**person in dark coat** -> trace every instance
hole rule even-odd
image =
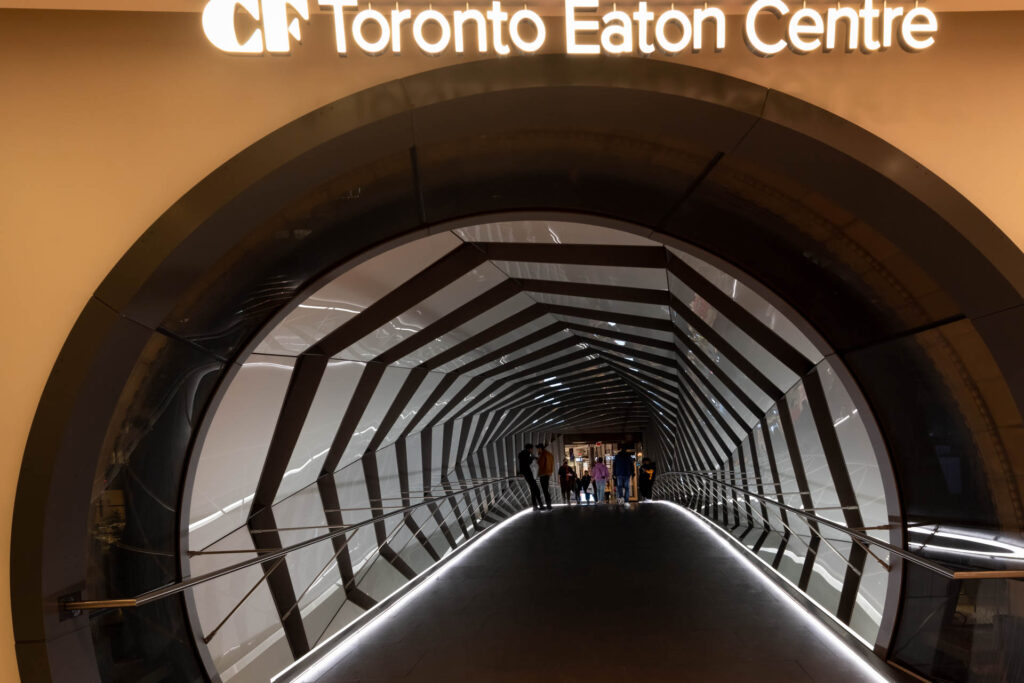
[[[551,498],[549,488],[549,481],[554,469],[554,456],[546,447],[546,443],[536,445],[537,452],[538,474],[540,484],[540,488],[546,502],[547,509],[551,509]]]
[[[576,488],[576,475],[575,471],[570,465],[567,458],[558,471],[559,480],[563,499],[567,505],[570,504],[570,496],[575,497],[577,503],[579,503],[578,491]]]
[[[620,446],[619,450],[614,457],[613,462],[613,475],[615,479],[616,487],[616,495],[618,504],[625,504],[629,502],[630,492],[630,481],[634,473],[634,466],[632,457],[626,451],[624,446]]]
[[[534,510],[539,510],[543,509],[539,487],[538,486],[531,467],[535,458],[535,448],[531,445],[527,445],[518,455],[518,466],[520,474],[525,480],[529,488],[532,500]]]
[[[653,485],[656,474],[656,465],[648,458],[644,458],[638,472],[638,487],[641,501],[652,501]]]

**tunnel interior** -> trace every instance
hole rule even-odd
[[[1024,348],[1024,305],[1015,284],[1024,255],[955,190],[867,131],[783,94],[700,69],[630,59],[575,62],[554,56],[459,65],[378,86],[303,116],[230,160],[169,209],[124,257],[89,301],[53,370],[30,433],[15,508],[12,600],[20,668],[32,680],[137,680],[154,672],[178,680],[256,678],[302,654],[469,538],[530,504],[514,477],[513,455],[524,444],[595,431],[627,434],[660,464],[663,497],[687,505],[726,531],[879,654],[927,677],[977,681],[984,666],[1019,667],[1008,648],[1022,624],[1020,580],[960,582],[860,542],[834,527],[856,530],[951,567],[1019,569],[1024,528],[1020,348]],[[69,611],[63,604],[140,597],[134,606]],[[351,540],[313,538],[356,523]],[[390,511],[424,502],[407,516]],[[285,558],[276,550],[308,543]],[[446,497],[428,506],[424,493]]]
[[[546,443],[561,456],[561,434],[613,432],[632,436],[665,471],[682,473],[710,498],[695,505],[730,529],[872,646],[880,628],[888,583],[884,557],[871,557],[839,532],[814,536],[803,520],[762,503],[755,509],[735,491],[749,489],[841,523],[899,541],[899,505],[886,501],[882,472],[892,477],[871,416],[846,388],[830,352],[747,284],[700,258],[694,249],[671,247],[639,235],[578,223],[524,220],[499,222],[436,232],[360,263],[301,301],[265,335],[228,385],[199,448],[189,511],[189,550],[203,552],[288,546],[441,492],[468,489],[464,495],[347,535],[346,545],[323,543],[292,553],[255,594],[245,593],[261,576],[256,566],[243,581],[233,574],[194,589],[201,631],[221,675],[255,659],[242,643],[276,660],[273,671],[313,647],[458,546],[486,514],[500,518],[526,504],[522,492],[475,486],[517,476],[515,455],[528,443]],[[223,556],[198,555],[191,558],[191,574],[204,574],[224,563]],[[276,606],[303,627],[283,632]]]

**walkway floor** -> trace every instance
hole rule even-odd
[[[358,636],[357,644],[318,680],[330,683],[345,681],[587,681],[750,681],[789,683],[816,681],[840,682],[874,680],[846,656],[832,651],[833,645],[726,548],[697,526],[702,523],[664,505],[651,504],[624,508],[612,506],[557,508],[550,512],[525,514],[491,533],[417,595]]]

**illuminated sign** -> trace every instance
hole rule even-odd
[[[434,9],[375,9],[369,4],[361,8],[357,0],[318,0],[318,7],[332,16],[336,49],[341,56],[355,48],[367,54],[402,53],[404,36],[409,36],[417,48],[428,55],[477,53],[484,54],[536,53],[544,47],[549,36],[544,17],[526,7],[506,10],[499,0],[492,0],[490,7],[456,9],[447,13]],[[915,53],[933,46],[939,23],[934,12],[924,7],[877,6],[876,0],[864,0],[858,8],[840,6],[817,9],[778,0],[757,0],[748,7],[743,24],[744,41],[751,51],[766,58],[787,50],[800,54],[837,50],[875,52],[896,46]],[[570,55],[677,54],[682,52],[721,51],[726,48],[726,15],[720,8],[705,6],[686,9],[655,8],[643,0],[626,10],[613,3],[610,11],[597,0],[563,0],[564,50]],[[202,14],[202,27],[209,41],[220,50],[234,54],[288,54],[302,38],[303,23],[311,21],[310,0],[209,0]]]

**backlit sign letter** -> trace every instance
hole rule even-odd
[[[287,54],[291,51],[290,38],[301,41],[301,34],[298,18],[288,19],[288,8],[292,9],[304,20],[309,20],[309,9],[307,0],[262,0],[263,19],[266,50],[271,53],[280,54]]]
[[[769,56],[777,54],[786,48],[786,42],[781,39],[774,43],[766,43],[759,36],[756,26],[758,15],[768,10],[780,18],[790,13],[788,6],[780,0],[758,0],[750,8],[746,16],[745,29],[745,37],[752,51],[761,56]]]
[[[259,0],[211,0],[204,9],[202,16],[202,24],[205,35],[215,47],[225,52],[237,54],[259,54],[263,52],[263,41],[261,29],[257,28],[243,43],[239,40],[235,26],[235,17],[237,8],[242,8],[257,22],[260,18]]]
[[[355,8],[357,5],[357,0],[319,0],[319,5],[323,8],[329,7],[333,10],[337,51],[341,56],[347,54],[347,47],[345,27],[344,12],[344,8]]]
[[[531,53],[541,49],[546,39],[546,28],[542,18],[533,11],[525,8],[515,12],[511,17],[509,25],[509,32],[512,43],[522,52]],[[524,20],[534,25],[535,38],[530,41],[524,39],[520,31],[520,25]]]
[[[598,31],[599,23],[595,20],[581,20],[576,18],[576,13],[578,9],[587,11],[596,10],[599,4],[598,0],[565,0],[565,15],[566,49],[567,53],[581,55],[586,54],[595,55],[600,53],[600,47],[596,44],[578,44],[577,39],[577,32]]]
[[[906,50],[914,52],[920,51],[932,46],[936,40],[932,36],[938,29],[937,17],[931,10],[921,7],[915,7],[907,12],[902,23],[900,36],[902,45]],[[925,39],[918,38],[917,34],[929,34]]]
[[[207,0],[202,16],[202,28],[212,45],[231,54],[289,54],[295,41],[301,41],[304,23],[321,19],[311,14],[310,6],[318,4],[333,20],[337,54],[346,55],[352,42],[366,54],[402,54],[403,37],[408,37],[427,55],[467,55],[475,35],[476,53],[506,56],[514,50],[529,54],[559,48],[548,44],[545,17],[525,5],[506,9],[501,0],[483,0],[480,8],[437,9],[419,0],[414,8],[405,10],[397,0],[392,8],[377,10],[366,0],[291,0]],[[919,52],[935,45],[939,22],[934,12],[926,7],[890,7],[878,0],[856,0],[861,5],[818,8],[790,6],[789,0],[747,0],[743,27],[745,44],[757,56],[772,57],[788,49],[796,54],[827,53],[836,49],[874,53],[898,45],[908,52]],[[657,49],[672,56],[687,51],[698,54],[713,41],[715,53],[726,48],[726,13],[717,6],[678,8],[673,5],[652,8],[649,0],[623,0],[636,6],[619,9],[612,0],[563,0],[564,48],[567,55],[652,55]]]

